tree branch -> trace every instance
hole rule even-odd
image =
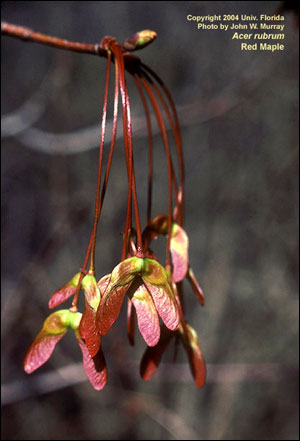
[[[26,41],[29,41],[47,45],[61,49],[74,51],[84,53],[89,53],[95,55],[106,57],[107,55],[106,50],[102,49],[99,44],[88,44],[76,42],[73,42],[55,37],[36,32],[28,28],[11,24],[6,22],[1,22],[1,34],[6,35],[12,36]]]
[[[22,379],[1,385],[1,396],[2,406],[14,403],[32,396],[36,396],[62,389],[77,384],[88,381],[82,367],[82,362],[71,364],[46,373],[38,374],[26,380]],[[251,364],[237,363],[235,364],[208,364],[208,374],[207,383],[215,383],[228,384],[260,381],[261,382],[279,382],[294,381],[298,380],[298,366],[295,365],[271,363]],[[178,363],[174,365],[167,363],[161,363],[160,367],[152,381],[156,381],[169,382],[179,384],[192,384],[193,380],[187,363]],[[131,365],[130,372],[136,372],[139,363],[132,361],[125,366]]]

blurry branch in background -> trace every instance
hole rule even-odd
[[[12,382],[1,386],[1,395],[2,405],[8,405],[30,397],[39,395],[51,392],[87,381],[82,366],[82,362],[72,364],[44,374],[37,375],[26,380]],[[208,364],[207,369],[208,372],[207,383],[223,383],[260,382],[280,382],[293,381],[298,379],[298,366],[294,365],[286,365],[274,363],[254,364],[237,363],[235,364]],[[167,363],[161,363],[161,370],[157,372],[153,380],[158,381],[179,383],[186,384],[192,384],[188,363],[178,363],[174,365]],[[135,369],[129,371],[137,371],[138,362],[126,362],[128,370],[128,364]]]
[[[1,386],[1,393],[2,405],[8,405],[30,397],[48,393],[86,381],[86,377],[82,368],[82,363],[77,363],[59,369],[54,372],[52,371],[48,373],[40,375],[25,382],[21,381],[17,381]],[[176,439],[199,439],[197,435],[192,428],[188,426],[180,414],[164,406],[154,395],[128,390],[126,396],[122,403],[122,409],[129,414],[134,414],[137,412],[143,412],[153,419],[167,431]],[[115,386],[110,386],[114,393],[118,394],[119,392]]]
[[[49,103],[55,99],[68,81],[70,65],[65,57],[63,63],[58,62],[61,57],[61,53],[53,59],[53,65],[45,75],[39,87],[19,108],[12,112],[1,117],[1,138],[14,137],[27,130],[40,120],[46,111]]]
[[[65,155],[85,152],[98,147],[98,137],[99,127],[98,123],[92,126],[66,133],[58,134],[49,132],[36,128],[32,127],[44,113],[46,109],[46,98],[44,95],[44,80],[40,90],[38,91],[16,111],[8,115],[4,115],[1,120],[1,138],[15,137],[24,145],[29,148],[43,153],[52,154],[60,154]],[[178,113],[183,127],[204,122],[210,119],[218,117],[232,109],[239,102],[229,92],[204,103],[196,103],[178,107]],[[137,138],[145,137],[146,121],[144,117],[134,116],[133,134]],[[155,124],[155,116],[151,114],[151,121],[153,128],[153,135],[159,134],[159,128]],[[107,130],[112,130],[112,121],[107,121]],[[118,140],[123,135],[119,132],[116,136]]]
[[[46,98],[47,90],[44,92],[44,84],[48,90],[47,83],[49,84],[49,79],[47,74],[47,82],[46,84],[45,78],[39,90],[30,97],[19,109],[15,111],[10,114],[4,115],[1,120],[1,137],[3,138],[15,136],[21,132],[27,129],[37,122],[40,119],[44,112],[46,107]]]
[[[175,438],[173,439],[184,440],[199,440],[199,436],[184,419],[181,414],[169,408],[165,407],[161,400],[158,400],[155,396],[151,394],[129,391],[128,392],[128,398],[125,399],[122,404],[122,409],[126,411],[131,416],[137,413],[143,412],[146,414],[161,426]]]
[[[2,131],[1,135],[2,139],[14,136],[24,145],[29,148],[42,153],[51,154],[60,154],[65,155],[85,152],[98,147],[98,138],[99,126],[98,124],[78,130],[67,133],[58,134],[45,131],[37,128],[31,127],[42,115],[45,110],[45,99],[41,99],[41,94],[37,92],[18,110],[9,115],[4,115],[1,121]],[[230,95],[222,95],[204,103],[196,103],[178,107],[178,113],[183,127],[201,123],[220,116],[230,110],[236,105],[238,101]],[[145,137],[146,121],[144,117],[134,116],[133,135],[137,138],[141,138]],[[153,128],[153,135],[159,134],[159,128],[155,124],[155,116],[151,114],[151,121]],[[112,121],[107,121],[107,130],[112,130]],[[122,133],[117,133],[116,138],[122,137]]]
[[[59,134],[44,131],[30,126],[21,119],[23,115],[26,122],[28,120],[23,111],[24,105],[17,113],[15,119],[13,114],[3,117],[1,122],[2,128],[2,139],[11,136],[15,136],[24,146],[42,153],[51,154],[60,154],[65,155],[85,152],[98,147],[98,136],[99,128],[98,124],[93,126],[67,133]],[[225,95],[220,95],[207,102],[190,104],[183,106],[178,106],[178,114],[181,121],[181,126],[184,127],[202,123],[215,118],[219,117],[232,109],[238,104],[238,99],[228,93]],[[144,117],[134,116],[133,135],[137,138],[141,138],[145,137],[146,121]],[[159,128],[154,124],[155,118],[153,114],[150,119],[153,123],[153,135],[159,134]],[[17,129],[11,129],[13,119],[18,121]],[[107,121],[107,129],[111,131],[112,125],[112,121]],[[117,133],[116,138],[118,139],[122,136],[121,133]]]

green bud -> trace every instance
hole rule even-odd
[[[42,330],[45,334],[56,335],[63,334],[61,333],[65,332],[68,326],[67,325],[68,320],[69,310],[59,310],[49,315],[45,321],[44,322]]]
[[[85,296],[86,299],[89,305],[92,309],[96,310],[100,302],[101,298],[101,294],[94,275],[88,274],[86,275],[85,275],[82,281],[82,289],[84,290]]]
[[[112,287],[117,286],[124,286],[131,282],[135,277],[135,276],[143,271],[144,261],[145,259],[137,257],[132,257],[127,259],[126,259],[116,266],[113,270],[111,274],[111,280],[110,284]]]
[[[66,309],[63,310],[59,310],[49,315],[45,321],[43,325],[43,329],[42,330],[44,334],[54,335],[58,335],[64,333],[68,328],[72,328],[74,330],[78,328],[81,318],[81,312],[73,313]]]
[[[123,44],[123,46],[126,50],[131,51],[137,50],[143,48],[149,44],[155,39],[157,35],[155,31],[149,30],[144,30],[139,32],[138,32],[131,37],[126,40]]]
[[[75,331],[78,329],[81,320],[82,314],[83,313],[77,312],[70,312],[69,310],[69,314],[67,318],[67,326]]]
[[[168,284],[168,281],[166,272],[162,265],[160,264],[155,260],[149,258],[145,258],[144,261],[144,267],[142,273],[142,278],[147,282],[151,283],[155,285],[163,285]]]

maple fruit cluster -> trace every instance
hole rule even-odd
[[[173,338],[181,341],[186,351],[194,380],[198,388],[205,384],[206,370],[196,331],[184,319],[183,280],[188,280],[200,304],[204,306],[204,295],[190,266],[188,253],[189,239],[183,227],[184,211],[184,169],[180,130],[175,107],[170,94],[162,80],[132,52],[141,49],[153,41],[156,36],[154,31],[146,30],[137,33],[121,45],[112,37],[105,37],[99,45],[100,50],[105,52],[107,61],[104,100],[100,140],[98,173],[93,226],[87,251],[83,265],[70,281],[57,290],[50,298],[49,308],[54,309],[73,296],[71,308],[55,311],[47,317],[41,330],[31,345],[25,357],[24,368],[27,373],[32,373],[49,359],[57,344],[69,329],[73,331],[83,355],[83,368],[94,389],[101,390],[107,384],[107,368],[101,344],[102,339],[117,319],[126,294],[128,303],[127,328],[129,342],[134,345],[135,319],[147,347],[141,360],[140,371],[143,380],[150,380],[157,368],[164,351]],[[123,236],[121,262],[113,268],[110,274],[105,275],[97,281],[95,275],[95,252],[97,229],[108,182],[116,137],[120,94],[121,99],[124,145],[128,179],[127,211]],[[135,178],[130,105],[125,72],[133,77],[144,107],[147,127],[149,155],[148,166],[147,223],[143,231],[141,227]],[[152,216],[153,147],[152,126],[148,101],[151,104],[163,142],[166,155],[168,180],[168,205],[166,213]],[[103,151],[104,147],[110,74],[112,63],[115,69],[113,125],[109,152],[105,173],[103,178]],[[166,237],[166,257],[163,266],[150,247],[152,241],[161,235]],[[169,124],[179,167],[176,174],[170,148],[166,119]],[[81,290],[85,297],[85,307],[82,313],[78,311],[78,298]],[[136,221],[133,226],[133,213]]]

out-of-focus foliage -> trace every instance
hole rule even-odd
[[[59,372],[47,382],[39,375],[79,362],[82,355],[68,334],[56,349],[48,364],[30,377],[23,370],[23,358],[48,313],[50,295],[81,267],[91,230],[97,171],[98,148],[70,155],[48,154],[32,149],[37,130],[50,151],[56,138],[49,140],[48,133],[64,134],[82,130],[76,141],[84,151],[84,129],[99,124],[103,100],[105,64],[102,58],[63,51],[2,36],[2,115],[23,116],[10,121],[12,136],[2,139],[2,401],[2,439],[298,439],[298,84],[298,30],[293,12],[286,11],[284,50],[273,54],[262,52],[242,53],[229,34],[216,31],[197,31],[195,25],[185,19],[187,14],[200,15],[230,13],[274,14],[281,2],[11,2],[2,3],[2,19],[70,40],[94,43],[106,35],[113,35],[121,42],[140,29],[153,29],[158,35],[155,41],[137,54],[163,78],[173,95],[181,120],[186,172],[186,228],[190,241],[190,263],[206,295],[206,308],[195,307],[194,295],[187,282],[185,287],[187,321],[196,329],[208,367],[208,383],[202,390],[195,389],[183,351],[180,345],[176,375],[172,374],[167,363],[173,360],[174,344],[164,355],[160,373],[149,382],[140,380],[138,363],[146,346],[139,335],[135,348],[129,346],[126,334],[126,309],[122,308],[118,326],[113,326],[102,343],[109,367],[108,384],[102,392],[95,392],[87,381],[74,384],[70,373],[63,381]],[[120,259],[122,223],[125,214],[127,191],[123,144],[119,138],[100,225],[96,259],[99,278],[113,269]],[[141,211],[145,221],[147,181],[147,140],[139,134],[134,143],[136,170]],[[167,179],[163,147],[160,141],[154,144],[156,165],[154,215],[166,204],[165,196],[158,191]],[[128,81],[134,123],[140,120],[143,110],[133,82]]]

